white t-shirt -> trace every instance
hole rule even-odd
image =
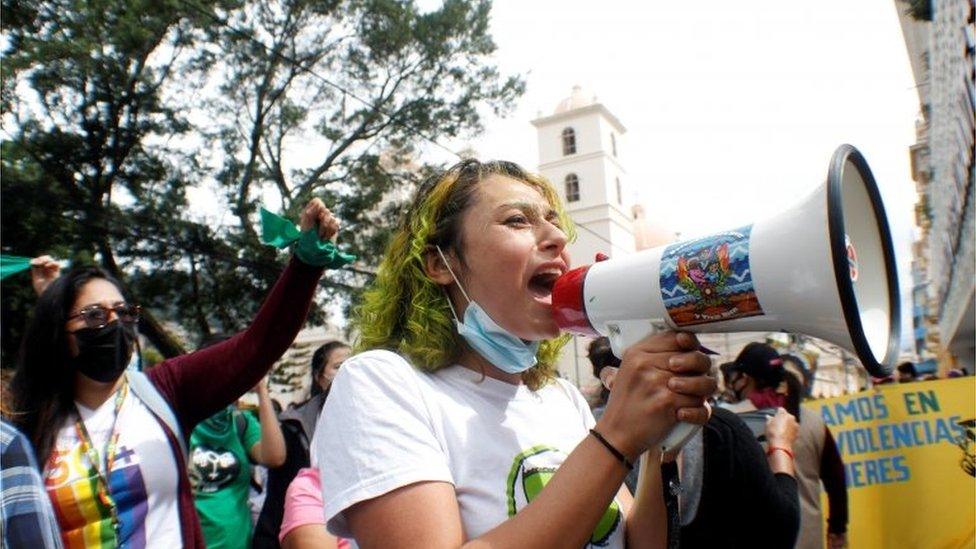
[[[535,497],[595,422],[579,390],[561,379],[534,392],[525,386],[505,383],[460,366],[447,367],[433,374],[418,371],[396,353],[370,350],[347,360],[335,379],[312,441],[313,463],[320,469],[328,530],[339,536],[352,537],[342,512],[354,504],[420,481],[442,481],[454,484],[465,535],[473,540],[508,519]],[[591,547],[624,547],[624,522],[620,504],[615,500],[605,513],[591,539]]]
[[[109,475],[110,495],[116,504],[120,523],[120,546],[136,548],[149,547],[182,547],[178,500],[178,467],[165,433],[157,420],[140,400],[129,390],[119,411],[118,424],[119,439],[114,461]],[[109,512],[98,504],[93,489],[88,456],[84,453],[75,425],[76,417],[72,417],[59,429],[52,457],[45,466],[45,482],[56,511],[63,537],[67,535],[72,547],[100,547],[100,540],[114,540]],[[100,460],[99,470],[105,471],[105,451],[113,427],[116,399],[115,394],[94,410],[76,404]]]

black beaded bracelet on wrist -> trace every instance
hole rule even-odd
[[[593,428],[588,431],[614,456],[625,465],[628,470],[632,470],[634,466],[626,457],[626,456],[615,447],[601,434]]]

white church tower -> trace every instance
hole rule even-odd
[[[633,212],[635,194],[630,186],[618,155],[626,129],[612,113],[592,96],[585,94],[579,86],[574,86],[570,96],[560,102],[552,114],[535,119],[531,123],[537,128],[539,148],[539,170],[556,188],[577,228],[578,239],[568,246],[573,267],[592,263],[597,251],[611,256],[626,255],[635,252]],[[586,355],[587,340],[576,337],[574,343],[565,347],[559,366],[562,375],[578,385],[592,380],[591,367]]]

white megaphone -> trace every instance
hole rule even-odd
[[[841,145],[832,157],[826,183],[798,204],[769,219],[743,227],[603,261],[569,271],[556,281],[552,294],[553,314],[562,331],[591,337],[608,336],[613,351],[619,358],[626,348],[655,331],[668,329],[695,332],[781,331],[810,335],[833,343],[856,354],[867,370],[877,378],[890,374],[899,349],[900,312],[896,265],[890,233],[879,190],[864,158],[852,145]],[[695,431],[695,426],[679,422],[661,445],[664,451],[680,447]]]

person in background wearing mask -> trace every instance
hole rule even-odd
[[[252,518],[248,500],[252,474],[252,464],[274,468],[284,463],[286,456],[285,443],[269,395],[266,377],[254,388],[258,396],[258,414],[261,422],[256,421],[251,413],[236,410],[234,406],[229,406],[198,424],[190,436],[190,479],[193,486],[195,504],[208,549],[246,549],[251,546]],[[209,341],[203,349],[227,338],[218,337],[216,341]]]
[[[304,322],[325,263],[318,266],[297,250],[247,330],[213,347],[163,361],[145,374],[134,372],[122,375],[134,351],[139,308],[124,297],[122,286],[106,272],[94,267],[78,267],[52,281],[39,297],[23,341],[17,368],[11,383],[12,421],[31,440],[43,469],[46,488],[56,514],[64,544],[69,547],[205,547],[188,480],[184,434],[191,432],[198,422],[230,404],[260,380],[291,343]],[[339,224],[320,200],[313,199],[302,213],[301,226],[310,241],[335,236]]]
[[[300,470],[310,466],[309,445],[327,396],[340,365],[350,354],[349,346],[340,341],[330,341],[320,346],[313,355],[311,362],[310,398],[303,403],[282,413],[279,418],[286,447],[286,460],[280,467],[269,469],[266,487],[266,498],[256,525],[253,543],[254,549],[278,548],[281,528],[284,515],[286,492]]]
[[[764,343],[753,342],[745,346],[728,370],[727,384],[741,401],[736,408],[738,412],[782,406],[799,420],[799,432],[793,448],[794,452],[801,507],[801,527],[796,547],[800,549],[819,549],[824,545],[823,518],[820,507],[820,484],[822,480],[828,498],[829,510],[827,543],[830,549],[846,547],[846,528],[848,516],[846,482],[843,463],[833,438],[820,416],[800,406],[803,389],[800,380],[785,370],[783,359],[773,347]]]

